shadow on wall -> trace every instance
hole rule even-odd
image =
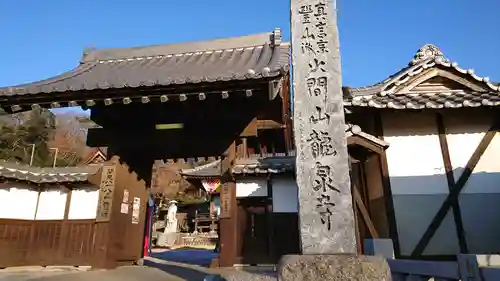
[[[391,184],[399,238],[401,250],[401,254],[405,256],[410,254],[424,233],[446,198],[448,194],[446,179],[442,173],[437,175],[423,176],[391,177]],[[471,254],[491,254],[500,252],[500,202],[500,173],[479,172],[471,175],[459,197],[459,201],[467,245]],[[453,214],[450,208],[444,220],[425,250],[423,255],[452,255],[460,253]],[[461,174],[464,169],[455,169],[454,174]]]

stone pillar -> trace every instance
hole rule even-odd
[[[336,0],[291,0],[291,31],[294,98],[294,134],[297,151],[296,168],[298,189],[300,234],[302,255],[286,256],[282,258],[278,267],[278,280],[288,281],[311,280],[378,280],[392,280],[387,261],[381,257],[356,256],[357,248],[355,218],[349,171],[349,159],[346,140],[340,60],[339,41],[337,22]]]
[[[292,12],[292,53],[294,94],[294,133],[297,150],[296,172],[299,191],[299,210],[302,253],[307,254],[340,253],[357,253],[356,243],[355,218],[353,209],[344,116],[338,33],[336,23],[335,0],[293,0],[291,4]]]

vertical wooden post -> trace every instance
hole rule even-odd
[[[221,163],[221,181],[220,204],[220,252],[219,265],[222,267],[232,267],[236,261],[237,247],[237,207],[238,209],[236,198],[236,182],[232,173],[232,170],[236,156],[236,145],[234,141],[225,154]]]
[[[61,188],[63,188],[67,190],[67,194],[65,206],[64,216],[64,220],[68,220],[71,203],[72,195],[72,187],[70,186],[61,186]]]
[[[91,182],[99,186],[99,202],[96,217],[96,221],[94,233],[95,238],[93,256],[91,260],[91,264],[92,268],[103,269],[113,268],[116,267],[116,263],[114,259],[111,238],[113,230],[111,226],[112,218],[112,206],[114,197],[113,195],[116,178],[116,166],[105,165],[101,169],[102,171],[98,179],[91,179]]]
[[[397,228],[397,223],[390,179],[387,158],[385,151],[378,156],[379,163],[383,189],[385,208],[388,220],[389,220],[389,229],[390,237],[393,242],[394,249],[394,253],[396,258],[400,257],[401,253],[399,240],[399,236]],[[378,113],[373,116],[374,118],[374,129],[378,138],[384,140],[384,130],[382,114]]]
[[[291,0],[291,29],[294,100],[294,134],[297,151],[296,169],[299,194],[299,216],[302,253],[310,254],[357,253],[357,246],[354,214],[349,173],[349,163],[345,133],[345,121],[341,83],[341,72],[336,0]]]
[[[436,120],[440,145],[448,186],[449,191],[451,192],[455,183],[455,179],[453,173],[453,168],[451,162],[450,152],[449,151],[446,133],[446,129],[443,116],[441,113],[436,113]],[[457,237],[459,243],[460,253],[464,254],[468,254],[468,248],[466,240],[464,227],[462,218],[462,214],[460,208],[460,200],[455,200],[452,205],[453,216],[455,224]]]
[[[67,194],[65,206],[63,220],[61,226],[61,235],[62,237],[66,237],[68,235],[68,231],[70,227],[70,226],[67,222],[69,215],[70,208],[71,204],[72,194],[72,188],[73,187],[69,186],[60,185],[59,189],[60,188],[67,191]],[[64,261],[64,252],[65,248],[64,246],[66,241],[65,240],[67,239],[60,239],[59,246],[59,251],[57,254],[60,261]]]
[[[267,246],[268,254],[270,258],[273,262],[276,262],[275,248],[273,243],[274,239],[273,215],[274,210],[273,209],[273,178],[270,173],[267,178],[267,187],[266,210],[266,216],[267,238],[268,238],[267,242]]]

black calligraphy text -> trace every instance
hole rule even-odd
[[[334,147],[332,143],[332,138],[329,133],[324,131],[312,130],[312,132],[307,140],[311,146],[312,154],[314,158],[321,156],[332,156],[330,155],[336,156],[337,152]]]
[[[322,107],[318,106],[316,106],[315,109],[316,112],[311,116],[309,117],[309,121],[314,124],[316,124],[323,121],[327,122],[328,125],[330,121],[330,114],[326,113]]]
[[[335,206],[334,202],[333,204],[329,195],[321,194],[317,199],[317,203],[316,208],[320,216],[321,221],[323,225],[327,224],[327,228],[330,232],[331,228],[331,220],[332,212],[331,208]]]
[[[328,190],[332,190],[337,192],[340,193],[340,190],[333,185],[333,180],[331,176],[332,172],[332,170],[330,166],[326,165],[324,165],[320,162],[316,162],[315,164],[314,171],[314,176],[313,191],[317,191],[321,190],[323,192],[327,192]]]

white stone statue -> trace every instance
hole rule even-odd
[[[165,226],[164,233],[160,234],[158,238],[157,245],[162,246],[170,247],[174,245],[176,241],[178,236],[177,232],[178,232],[177,226],[178,226],[176,215],[177,211],[177,201],[173,200],[170,201],[167,213]]]
[[[176,233],[177,231],[177,224],[178,226],[176,215],[178,208],[176,204],[179,202],[173,200],[169,202],[169,205],[167,215],[166,225],[165,229],[165,233]]]

